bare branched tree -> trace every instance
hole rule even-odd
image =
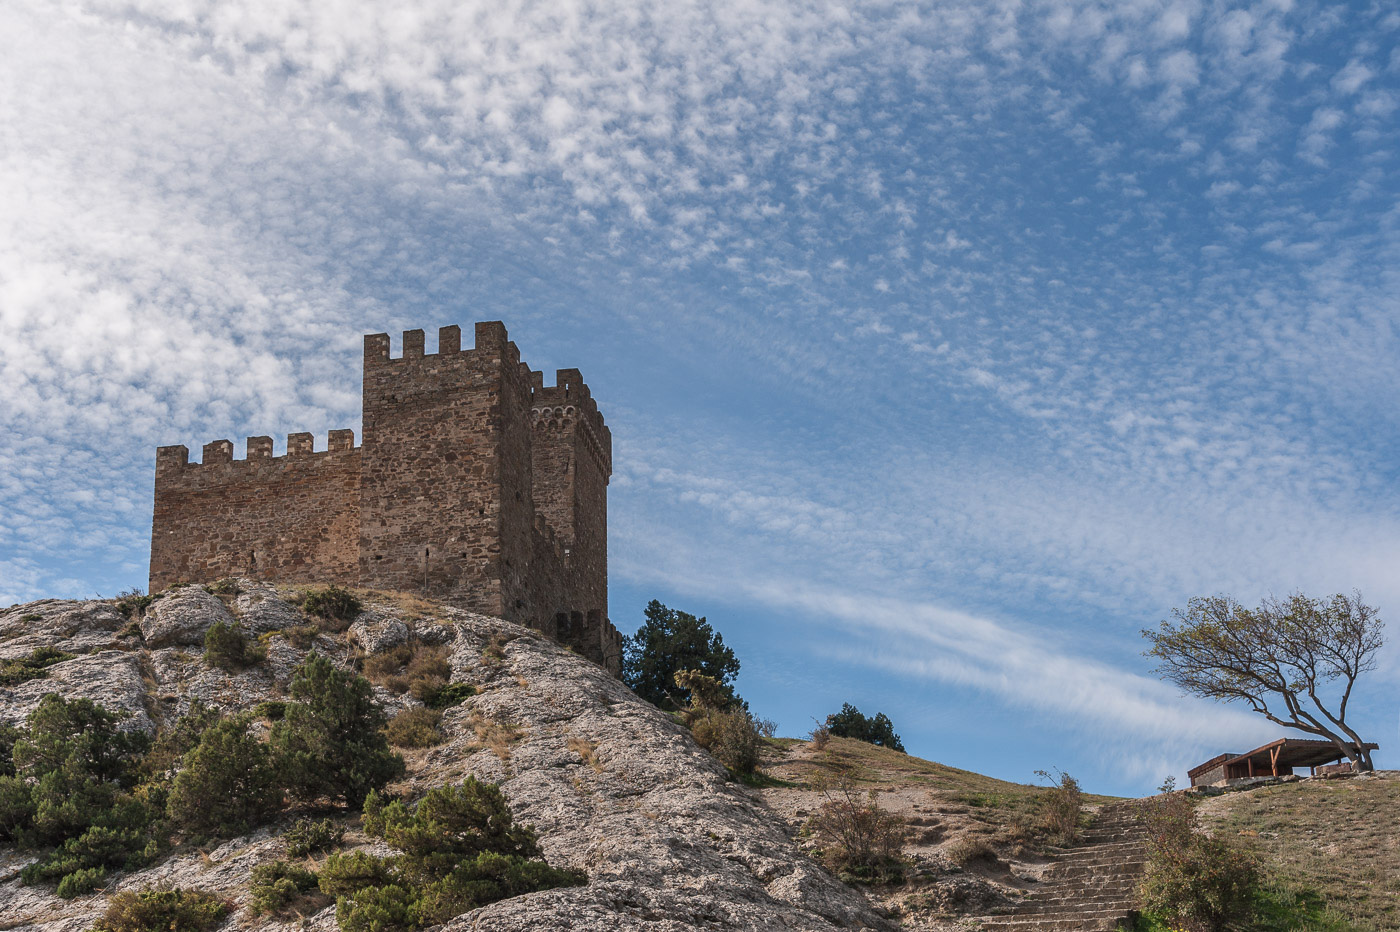
[[[1185,610],[1173,610],[1173,619],[1162,622],[1158,629],[1141,632],[1153,645],[1145,654],[1158,659],[1157,674],[1191,694],[1226,701],[1242,701],[1274,723],[1332,741],[1361,770],[1374,770],[1366,744],[1345,721],[1357,677],[1374,668],[1376,655],[1383,643],[1383,623],[1374,608],[1365,604],[1359,593],[1322,600],[1295,594],[1283,600],[1269,598],[1253,611],[1224,596],[1192,599]]]

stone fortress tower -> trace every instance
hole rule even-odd
[[[157,448],[149,592],[182,582],[206,582],[235,574],[277,582],[325,583],[417,593],[537,628],[613,671],[620,672],[621,637],[607,618],[607,487],[611,473],[611,435],[578,369],[558,370],[553,387],[524,363],[501,322],[476,323],[474,348],[462,349],[460,327],[441,327],[437,354],[427,355],[423,330],[405,331],[401,358],[391,358],[388,334],[368,334],[364,341],[362,444],[356,448],[352,430],[331,430],[327,450],[315,453],[311,433],[289,434],[286,456],[274,457],[271,437],[248,437],[246,459],[236,461],[228,439],[205,444],[201,463],[191,463],[184,445]]]

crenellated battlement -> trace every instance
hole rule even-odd
[[[556,385],[545,386],[543,372],[530,371],[532,428],[537,431],[566,432],[576,429],[605,475],[610,478],[612,471],[612,451],[611,434],[586,383],[578,369],[561,369],[556,371]]]
[[[459,326],[439,328],[436,353],[428,353],[425,330],[403,331],[401,355],[393,356],[388,333],[367,334],[363,343],[362,436],[357,447],[353,430],[331,430],[321,452],[308,431],[287,434],[285,452],[276,456],[272,436],[248,436],[243,457],[235,459],[233,441],[224,438],[203,445],[201,462],[192,463],[186,446],[159,447],[156,458],[151,588],[244,574],[272,581],[325,582],[418,592],[555,633],[614,672],[619,670],[621,637],[607,619],[606,542],[606,488],[611,472],[611,435],[579,369],[558,369],[554,387],[525,364],[501,321],[476,323],[471,348],[464,348]]]
[[[273,439],[268,436],[247,437],[245,443],[245,456],[239,459],[234,457],[234,442],[225,438],[203,445],[201,462],[190,462],[188,448],[183,445],[157,447],[157,472],[234,464],[259,466],[286,460],[355,452],[354,430],[331,430],[328,435],[327,450],[314,451],[314,435],[308,432],[291,433],[287,435],[286,453],[275,457]]]
[[[519,349],[508,337],[504,324],[498,321],[476,323],[474,330],[474,347],[463,349],[461,327],[454,325],[440,327],[438,333],[438,351],[432,354],[426,353],[426,332],[421,329],[403,331],[401,340],[402,352],[398,357],[391,356],[391,339],[388,333],[367,334],[364,338],[364,363],[367,370],[372,366],[412,363],[418,361],[460,356],[464,355],[485,360],[502,360],[508,365],[521,366]]]

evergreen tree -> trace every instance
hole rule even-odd
[[[901,752],[906,751],[899,736],[894,733],[891,720],[882,712],[868,718],[849,703],[843,703],[842,711],[829,715],[825,721],[831,735],[855,739]]]
[[[390,750],[383,731],[387,719],[374,700],[371,684],[356,673],[339,670],[323,657],[313,652],[294,674],[289,694],[295,701],[287,704],[284,718],[274,724],[270,741],[290,794],[305,800],[328,797],[358,806],[370,791],[379,789],[404,772],[404,759]]]
[[[271,754],[264,744],[248,732],[249,717],[237,716],[207,728],[197,746],[189,752],[171,790],[167,811],[172,821],[181,828],[194,834],[230,837],[241,834],[273,815],[280,806],[282,796]]]
[[[739,672],[740,662],[705,618],[669,608],[654,599],[646,607],[644,625],[632,636],[624,639],[623,680],[636,694],[663,708],[678,708],[687,704],[690,698],[688,690],[675,685],[675,675],[683,670],[695,671],[718,680],[731,700],[737,700],[733,688],[733,681]]]

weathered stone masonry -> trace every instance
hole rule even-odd
[[[184,445],[157,449],[150,592],[181,582],[205,582],[235,574],[282,582],[327,582],[376,589],[417,592],[480,612],[527,624],[546,632],[616,673],[620,670],[621,638],[607,618],[606,493],[611,471],[611,435],[578,369],[559,370],[552,388],[524,363],[501,322],[477,323],[474,349],[462,350],[460,327],[440,328],[438,353],[426,354],[423,330],[405,331],[401,358],[392,358],[387,334],[366,335],[364,345],[362,445],[355,447],[352,430],[331,431],[328,451],[314,452],[310,433],[289,434],[286,456],[273,457],[270,437],[249,437],[246,460],[235,460],[228,439],[205,444],[202,463],[191,463]]]

